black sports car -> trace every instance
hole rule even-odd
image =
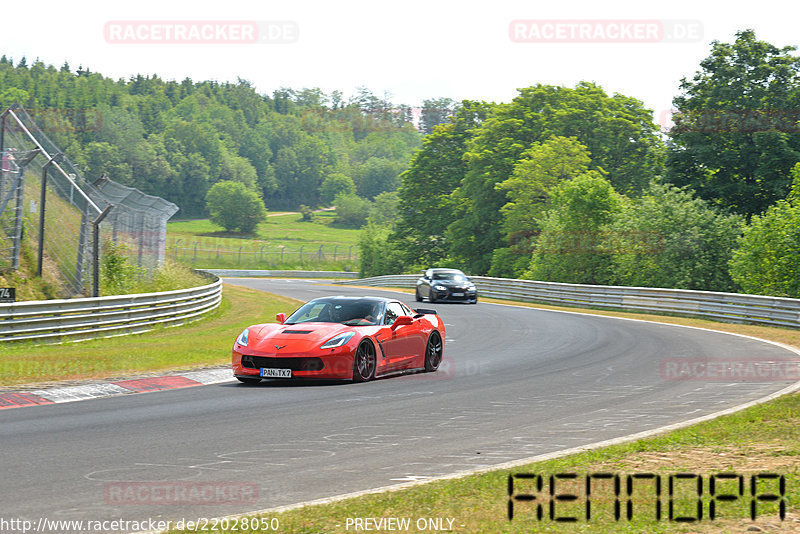
[[[417,280],[415,294],[416,300],[421,301],[426,297],[430,302],[445,301],[456,301],[477,303],[478,297],[476,287],[468,277],[461,271],[456,269],[432,268],[425,271],[422,277]]]

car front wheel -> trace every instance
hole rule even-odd
[[[357,382],[363,382],[368,381],[374,378],[376,367],[376,354],[374,346],[369,341],[364,341],[359,345],[354,358],[353,380]]]

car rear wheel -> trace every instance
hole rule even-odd
[[[262,379],[258,378],[257,378],[236,377],[242,384],[252,385],[257,384],[261,382],[261,380]]]
[[[354,358],[353,380],[357,382],[363,382],[368,381],[374,378],[376,367],[376,356],[375,347],[369,341],[364,341],[359,345]]]
[[[443,347],[441,337],[438,332],[434,331],[429,337],[426,349],[425,358],[425,372],[431,372],[437,370],[442,360]]]
[[[415,299],[417,302],[421,302],[422,300],[422,298],[419,293],[419,289],[415,290]]]

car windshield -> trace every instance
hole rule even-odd
[[[434,280],[442,280],[463,281],[467,279],[464,274],[460,272],[436,272],[432,275]]]
[[[382,302],[374,299],[358,298],[324,298],[310,301],[301,307],[287,318],[284,324],[293,324],[311,322],[339,323],[353,326],[366,326],[379,324],[382,307]]]

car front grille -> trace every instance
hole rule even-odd
[[[315,357],[266,357],[247,355],[243,355],[241,361],[243,367],[255,369],[266,368],[273,368],[290,369],[293,371],[319,371],[324,368],[324,364],[321,358]]]

